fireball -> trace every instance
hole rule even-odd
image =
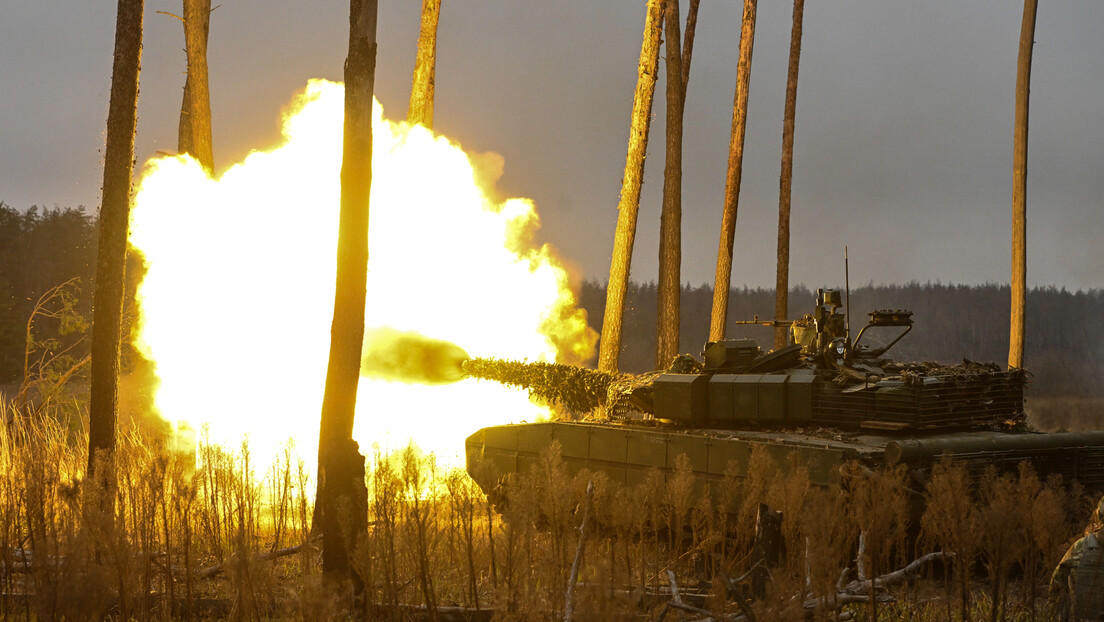
[[[144,256],[148,269],[139,289],[138,347],[155,365],[160,384],[155,401],[160,415],[179,426],[207,431],[210,440],[234,449],[247,439],[252,455],[271,460],[289,440],[309,465],[315,456],[333,309],[344,96],[342,84],[315,80],[295,97],[285,117],[282,143],[269,151],[256,151],[214,179],[190,156],[156,158],[145,165],[133,209],[130,242]],[[580,361],[592,355],[596,338],[569,287],[567,273],[548,247],[527,245],[540,221],[529,199],[493,200],[498,172],[475,162],[493,162],[495,157],[470,158],[459,146],[421,126],[388,121],[375,101],[365,351],[373,349],[372,339],[408,331],[451,342],[473,357],[495,357],[534,361]],[[493,383],[468,379],[451,384],[422,384],[379,375],[360,377],[354,437],[366,453],[373,444],[386,452],[414,444],[447,466],[460,463],[464,437],[482,426],[550,417],[549,409],[531,401],[525,393]]]

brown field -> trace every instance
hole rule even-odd
[[[1050,570],[1083,525],[1095,500],[1058,480],[1041,481],[1026,468],[1015,474],[990,473],[973,485],[957,464],[939,465],[923,491],[901,471],[847,473],[840,488],[811,488],[804,466],[754,454],[751,478],[727,477],[716,500],[702,494],[687,467],[665,480],[657,473],[637,488],[621,488],[586,472],[570,475],[553,446],[532,472],[502,481],[507,501],[495,508],[463,472],[442,472],[410,451],[392,457],[369,456],[369,528],[352,553],[375,619],[462,619],[540,620],[564,618],[570,573],[579,548],[582,517],[587,516],[587,538],[572,602],[577,619],[719,619],[751,614],[758,620],[839,619],[874,620],[1052,620],[1044,596]],[[169,451],[137,430],[123,435],[117,458],[118,486],[110,505],[82,488],[86,452],[85,416],[80,408],[55,406],[32,415],[0,405],[6,424],[0,434],[0,619],[148,619],[233,618],[330,619],[339,613],[322,585],[317,541],[310,534],[313,486],[301,462],[288,451],[274,464],[253,464],[246,446],[232,452],[200,441],[199,460]],[[877,577],[935,550],[956,553],[947,564],[925,564],[913,580],[887,587],[881,601],[838,604],[839,586],[859,576]],[[752,598],[756,511],[761,502],[781,512],[782,552],[758,598]],[[673,581],[680,600],[699,614],[671,610]],[[926,500],[922,515],[910,500]]]
[[[1084,431],[1104,429],[1104,398],[1082,397],[1044,397],[1034,398],[1028,397],[1025,404],[1025,409],[1033,426],[1044,431],[1057,431],[1061,430]]]

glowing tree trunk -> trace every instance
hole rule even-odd
[[[733,115],[720,237],[710,329],[710,341],[722,340],[725,335],[735,230],[741,179],[744,142],[756,12],[756,0],[745,0],[744,7]]]
[[[102,204],[99,217],[99,235],[91,351],[88,473],[111,487],[114,480],[113,460],[116,444],[122,311],[124,303],[124,280],[137,117],[138,86],[141,54],[144,0],[119,0],[118,5],[112,78],[106,134]]]
[[[792,177],[797,87],[801,43],[804,0],[794,0],[793,19],[784,117],[783,140],[780,182],[777,259],[775,320],[786,320],[788,315],[788,287],[791,191]],[[786,346],[788,341],[788,328],[779,326],[775,328],[774,348],[779,349]]]
[[[335,296],[329,360],[320,421],[318,495],[318,519],[323,537],[323,576],[331,588],[342,591],[350,587],[357,601],[364,595],[363,579],[349,567],[358,535],[366,533],[367,493],[365,485],[364,458],[352,436],[364,331],[368,253],[369,198],[372,177],[372,114],[376,49],[377,0],[351,0],[349,50],[345,66],[345,113]]]
[[[687,21],[685,46],[680,52],[679,0],[668,0],[666,15],[667,113],[666,118],[666,156],[660,236],[658,289],[656,369],[665,368],[678,353],[680,328],[681,203],[682,152],[684,107],[697,11],[699,0],[691,0]]]
[[[412,88],[407,118],[410,123],[420,123],[431,129],[433,124],[433,107],[435,80],[435,62],[437,39],[437,31],[441,4],[441,0],[423,0],[421,27],[417,55],[412,82]]]
[[[207,50],[211,0],[183,0],[183,18],[188,68],[178,130],[178,152],[192,154],[209,173],[213,171],[213,156],[211,114],[208,75]]]
[[[649,0],[648,4],[633,107],[626,161],[618,209],[619,213],[617,222],[600,344],[599,367],[600,371],[617,372],[621,341],[623,314],[636,226],[653,98],[657,76],[659,51],[666,0]]]
[[[1037,0],[1025,0],[1019,48],[1016,90],[1014,145],[1012,253],[1010,337],[1008,363],[1010,367],[1019,368],[1023,366],[1026,286],[1026,198],[1030,75],[1037,5]]]

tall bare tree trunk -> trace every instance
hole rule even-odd
[[[726,326],[735,230],[741,179],[744,142],[756,12],[756,0],[744,0],[744,7],[737,74],[737,83],[734,99],[734,108],[721,228],[710,329],[710,342],[724,339]]]
[[[684,36],[682,54],[682,76],[683,100],[685,103],[685,97],[688,86],[689,74],[696,28],[697,17],[700,0],[690,0],[685,31]]]
[[[680,305],[682,147],[684,99],[682,72],[679,0],[667,0],[665,23],[666,34],[665,39],[667,76],[666,91],[667,100],[666,121],[666,155],[659,241],[659,273],[657,293],[657,336],[655,369],[664,369],[678,353],[679,345]]]
[[[694,32],[699,0],[691,0],[688,14],[685,44],[680,51],[679,0],[668,0],[666,11],[666,57],[667,77],[666,156],[660,233],[657,326],[656,370],[665,368],[679,352],[680,321],[681,215],[682,150],[684,109]]]
[[[793,17],[785,107],[780,182],[777,259],[775,320],[786,320],[788,315],[788,287],[791,191],[792,177],[797,87],[801,47],[803,12],[804,0],[794,0]],[[779,326],[775,328],[774,349],[780,349],[788,344],[788,331],[786,327]]]
[[[320,421],[318,499],[321,510],[318,517],[323,535],[323,577],[332,588],[343,590],[351,584],[355,602],[362,604],[364,580],[350,568],[350,555],[354,550],[358,535],[366,533],[367,507],[364,459],[352,437],[364,330],[368,252],[369,198],[372,179],[372,115],[376,53],[377,0],[351,0],[349,50],[345,66],[345,113],[335,296],[329,360]]]
[[[1026,291],[1026,206],[1030,76],[1037,5],[1037,0],[1024,0],[1024,7],[1019,48],[1016,90],[1014,145],[1012,253],[1010,335],[1008,366],[1018,368],[1023,366]]]
[[[113,459],[116,446],[122,310],[124,305],[124,277],[130,208],[142,39],[144,0],[118,0],[112,80],[106,134],[102,204],[99,216],[99,236],[91,352],[88,474],[111,486],[114,481]],[[97,472],[98,463],[106,472]]]
[[[207,47],[211,6],[211,0],[183,0],[183,18],[188,68],[179,123],[178,152],[191,154],[210,174],[213,170],[212,126],[208,76]]]
[[[422,124],[429,128],[433,127],[433,108],[435,77],[435,61],[437,42],[437,31],[441,4],[441,0],[423,0],[420,35],[417,55],[412,82],[412,88],[408,112],[408,122]]]
[[[638,72],[622,188],[618,207],[619,213],[615,235],[600,344],[599,370],[617,372],[621,341],[623,313],[635,233],[653,98],[657,76],[659,51],[666,0],[649,0]]]

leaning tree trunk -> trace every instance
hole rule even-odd
[[[178,152],[191,154],[210,174],[213,170],[212,126],[208,76],[207,47],[211,6],[211,0],[183,0],[183,16],[187,61],[187,73],[179,127]]]
[[[91,359],[88,474],[110,486],[114,480],[113,459],[116,443],[122,312],[124,304],[124,277],[127,243],[137,115],[138,87],[141,55],[144,0],[118,0],[113,69],[106,134],[102,204],[99,216],[99,240],[95,288]],[[97,472],[100,465],[105,471]]]
[[[1015,107],[1012,249],[1010,337],[1008,363],[1010,367],[1019,368],[1023,366],[1026,292],[1026,199],[1030,76],[1037,5],[1037,0],[1024,0],[1024,6],[1019,47]]]
[[[364,331],[368,252],[369,198],[372,179],[372,115],[376,50],[377,0],[351,0],[349,50],[345,66],[345,112],[334,310],[328,366],[320,422],[319,451],[318,502],[321,508],[318,518],[323,536],[323,576],[330,588],[343,591],[351,585],[354,598],[360,603],[364,593],[364,581],[351,567],[350,556],[360,535],[366,533],[367,507],[364,460],[352,436]]]
[[[620,353],[624,302],[634,241],[653,97],[658,69],[658,57],[666,0],[649,0],[638,72],[638,81],[635,93],[626,160],[618,209],[619,213],[612,256],[606,303],[600,341],[599,366],[600,371],[617,372]]]
[[[696,28],[697,17],[700,0],[690,0],[684,37],[682,53],[682,76],[683,98],[684,103],[688,86],[689,74]]]
[[[407,120],[413,124],[420,123],[431,129],[433,122],[433,107],[435,80],[435,61],[437,42],[437,31],[441,4],[441,0],[423,0],[421,26],[417,56],[413,76],[411,93]]]
[[[744,142],[756,12],[756,0],[744,0],[744,7],[733,116],[721,228],[710,329],[710,342],[724,339],[726,326],[735,230],[741,179]]]
[[[797,88],[801,43],[804,0],[794,0],[793,17],[785,107],[780,183],[777,257],[775,320],[786,320],[788,315],[788,288],[791,193]],[[774,346],[776,350],[786,346],[788,341],[788,328],[780,326],[775,327]]]
[[[687,18],[685,42],[680,52],[679,9],[678,0],[669,0],[666,12],[667,46],[666,62],[668,79],[667,83],[666,154],[660,236],[659,263],[659,277],[657,291],[657,343],[655,368],[664,369],[679,352],[680,321],[681,215],[682,152],[684,108],[699,0],[691,0]]]

